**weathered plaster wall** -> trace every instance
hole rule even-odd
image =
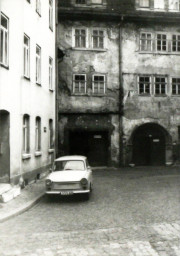
[[[100,22],[89,21],[75,22],[67,21],[65,22],[61,22],[58,26],[58,45],[65,53],[63,60],[59,65],[59,96],[58,94],[59,102],[59,110],[62,112],[117,112],[119,108],[119,33],[117,27],[110,23],[109,24]],[[87,28],[89,48],[78,50],[73,47],[73,28],[77,28],[82,27]],[[106,75],[107,83],[107,88],[105,96],[92,95],[92,75],[97,73]],[[73,75],[78,73],[87,75],[87,95],[74,96],[72,93],[73,79]],[[105,30],[105,50],[94,50],[90,47],[91,41],[90,32],[94,28],[100,28]]]
[[[151,33],[160,32],[168,33],[170,38],[171,34],[176,34],[180,32],[179,28],[175,26],[163,26],[150,24],[142,26],[127,24],[123,30],[122,57],[123,62],[122,65],[124,93],[124,103],[123,131],[125,140],[128,141],[134,129],[142,124],[151,122],[159,124],[167,130],[172,138],[173,143],[178,141],[178,127],[180,124],[180,96],[171,96],[171,90],[170,77],[180,77],[180,55],[168,53],[163,54],[161,53],[141,53],[139,50],[139,39],[140,31],[153,32]],[[138,95],[138,90],[137,75],[141,75],[163,75],[167,76],[167,96],[154,96],[156,95],[142,96]]]

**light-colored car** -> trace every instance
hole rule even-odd
[[[79,194],[84,194],[85,199],[89,199],[90,194],[92,189],[92,171],[85,156],[66,156],[58,158],[54,161],[51,172],[48,176],[45,181],[46,190],[46,194],[52,195],[53,194],[68,195]]]

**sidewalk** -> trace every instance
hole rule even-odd
[[[45,194],[45,190],[44,179],[43,179],[41,180],[40,180],[35,183],[31,184],[27,186],[23,189],[21,190],[21,194],[14,199],[6,203],[0,203],[0,223],[12,217],[22,213],[23,212],[27,210],[34,205],[37,201],[41,199],[41,197]]]

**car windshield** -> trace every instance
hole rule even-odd
[[[85,169],[84,164],[84,162],[80,160],[67,160],[65,161],[56,161],[54,165],[54,171],[67,170],[81,170],[83,171]]]

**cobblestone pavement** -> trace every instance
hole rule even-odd
[[[78,197],[74,197],[62,198],[58,197],[50,198],[46,196],[34,207],[25,213],[0,224],[0,256],[40,256],[102,256],[180,256],[180,175],[149,175],[143,173],[139,174],[112,172],[102,172],[100,171],[94,174],[94,189],[90,201],[85,201]]]

